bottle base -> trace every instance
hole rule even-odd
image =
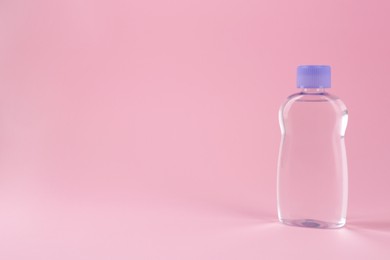
[[[292,226],[304,227],[309,228],[328,229],[335,229],[343,227],[345,225],[345,221],[341,221],[337,223],[327,222],[318,220],[310,219],[280,219],[279,221],[284,224]]]

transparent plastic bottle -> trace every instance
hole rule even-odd
[[[348,188],[348,176],[346,152],[344,138],[348,120],[348,113],[345,105],[340,99],[326,91],[331,85],[331,71],[330,66],[323,66],[312,65],[308,66],[299,66],[297,70],[297,86],[301,92],[289,96],[285,103],[281,106],[279,113],[279,121],[282,134],[278,164],[277,193],[278,213],[279,221],[285,224],[297,226],[317,228],[338,228],[345,225],[346,219]]]

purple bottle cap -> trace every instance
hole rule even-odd
[[[297,67],[297,87],[300,88],[330,88],[331,86],[331,67],[327,65],[302,65]]]

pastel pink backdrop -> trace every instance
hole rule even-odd
[[[74,0],[64,1],[44,1],[3,0],[0,4],[0,257],[5,260],[22,259],[243,259],[390,259],[389,139],[390,7],[389,1],[318,1],[180,0],[112,1]],[[350,111],[347,139],[350,179],[348,223],[345,229],[331,231],[293,228],[278,224],[276,218],[276,166],[280,134],[277,118],[279,104],[295,90],[295,67],[300,64],[330,64],[333,69],[333,92],[343,98]]]

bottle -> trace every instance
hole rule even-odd
[[[285,224],[304,227],[319,228],[339,228],[344,226],[346,222],[347,201],[348,193],[348,178],[347,161],[344,137],[348,120],[348,113],[345,105],[341,100],[327,91],[331,86],[331,66],[313,65],[308,66],[298,66],[297,71],[297,85],[299,92],[288,97],[281,107],[279,113],[279,120],[282,136],[279,154],[278,165],[277,190],[278,216],[280,222]]]

